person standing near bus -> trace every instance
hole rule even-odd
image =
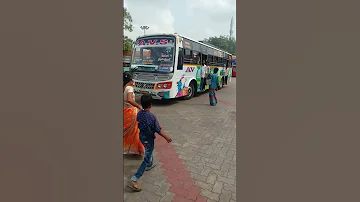
[[[211,83],[209,89],[209,95],[210,105],[212,106],[216,106],[217,102],[216,94],[215,92],[218,88],[218,78],[217,71],[218,73],[218,68],[216,68],[215,67],[213,75],[212,73],[211,76]]]
[[[200,91],[203,92],[204,92],[205,88],[206,81],[206,77],[208,72],[207,71],[208,67],[207,69],[206,61],[203,61],[203,63],[201,71],[201,76],[200,87]]]
[[[136,119],[139,110],[142,110],[142,106],[136,103],[135,100],[134,87],[135,87],[132,75],[130,72],[124,72],[123,76],[124,98],[124,105],[123,118],[124,116],[123,125],[123,142],[124,154],[129,154],[142,156],[145,153],[145,149],[139,138],[140,131],[138,127],[138,123]]]
[[[224,85],[227,85],[228,79],[228,68],[227,63],[224,69]]]

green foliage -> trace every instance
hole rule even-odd
[[[131,14],[128,12],[127,8],[124,8],[124,25],[123,29],[128,31],[131,32],[133,31],[132,18]],[[123,39],[124,47],[123,45],[123,50],[126,51],[130,51],[132,50],[132,46],[134,42],[133,40],[126,36],[124,36]]]
[[[133,31],[133,26],[132,24],[133,20],[132,22],[132,17],[128,11],[127,8],[123,8],[124,10],[124,24],[123,29],[128,31],[131,32]]]
[[[236,40],[232,38],[228,37],[230,36],[224,36],[222,35],[218,37],[214,36],[215,37],[209,37],[208,39],[204,39],[204,42],[211,44],[217,47],[234,55],[236,55]]]
[[[131,51],[132,49],[132,48],[134,41],[126,36],[123,37],[124,47],[124,51]]]

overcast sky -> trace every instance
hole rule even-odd
[[[146,34],[159,33],[178,33],[196,40],[202,40],[211,36],[229,35],[231,17],[234,17],[234,37],[236,37],[236,0],[124,0],[124,7],[126,7],[132,16],[134,29],[132,33],[125,32],[126,35],[133,39],[143,34],[143,32],[140,28],[141,25],[146,25],[150,27],[146,32]]]

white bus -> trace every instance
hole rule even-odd
[[[191,99],[195,94],[200,92],[201,69],[202,61],[208,61],[212,73],[214,68],[218,68],[219,86],[222,87],[224,83],[224,67],[227,66],[229,82],[230,81],[232,72],[231,64],[232,56],[231,54],[210,45],[199,42],[177,34],[157,34],[155,35],[147,35],[138,37],[134,46],[132,56],[130,68],[125,70],[132,71],[135,84],[135,94],[151,94],[154,99],[167,99],[178,98]],[[206,84],[205,91],[210,87]]]

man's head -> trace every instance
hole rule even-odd
[[[152,100],[153,100],[151,95],[149,94],[144,94],[143,96],[142,94],[141,100],[141,104],[143,109],[150,109],[152,105]]]
[[[214,68],[214,74],[217,74],[218,70],[218,68]]]

